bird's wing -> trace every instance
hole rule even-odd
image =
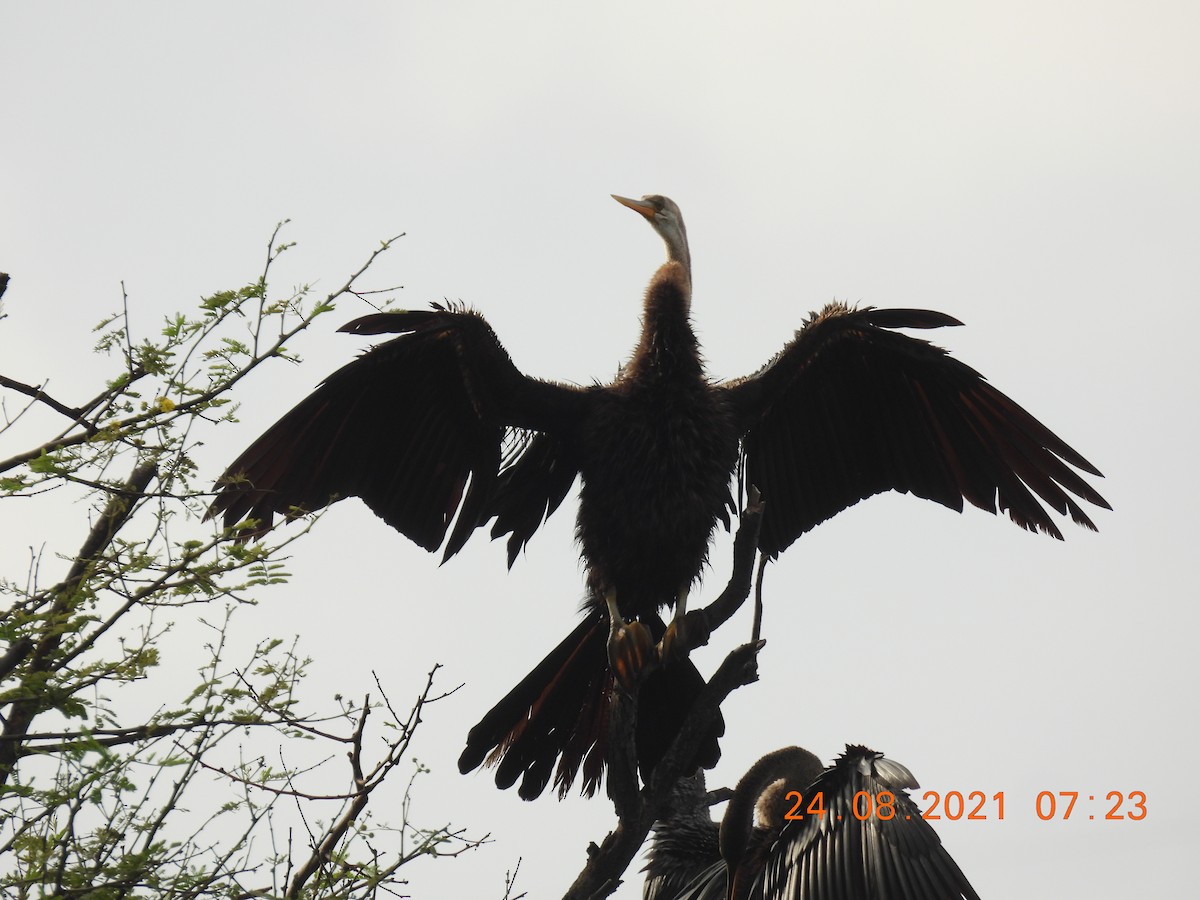
[[[930,343],[890,330],[897,328],[932,328],[962,324],[947,315],[926,310],[851,308],[833,303],[809,320],[780,354],[756,374],[722,385],[742,432],[747,480],[759,489],[766,503],[759,546],[773,557],[803,533],[860,500],[888,490],[911,493],[961,511],[964,499],[993,513],[1004,509],[1017,525],[1062,539],[1060,529],[1038,499],[1086,528],[1096,529],[1071,494],[1107,509],[1109,505],[1072,467],[1100,477],[1099,470],[1010,398],[989,384],[981,375]]]
[[[719,877],[721,892],[711,894],[715,900],[723,899],[724,875],[725,866],[720,857],[718,825],[709,818],[708,807],[704,806],[655,824],[655,835],[647,854],[646,879],[643,888],[643,900],[680,900],[686,896],[696,900],[704,894],[693,889],[691,893],[686,893],[685,889],[708,883]],[[700,798],[687,797],[685,802],[699,802]]]
[[[803,792],[799,808],[804,818],[788,822],[770,849],[762,877],[762,897],[767,900],[861,900],[865,898],[889,898],[893,900],[979,900],[978,896],[905,789],[918,786],[907,768],[863,747],[849,746],[840,759]],[[805,812],[818,793],[823,801],[823,814]]]
[[[571,443],[562,433],[522,431],[514,435],[513,444],[504,461],[485,518],[495,518],[490,537],[495,539],[507,534],[508,565],[511,567],[517,556],[543,522],[556,510],[572,487],[578,474],[578,462]]]
[[[328,377],[317,390],[286,414],[234,461],[223,476],[208,515],[222,515],[227,528],[251,518],[257,524],[242,535],[265,533],[277,513],[290,518],[348,496],[359,496],[379,517],[427,550],[437,550],[454,522],[444,553],[447,558],[459,550],[476,527],[494,514],[501,471],[520,463],[520,448],[505,456],[503,446],[516,430],[543,431],[568,430],[587,394],[582,390],[528,378],[516,368],[484,319],[474,312],[436,306],[432,310],[381,313],[357,319],[340,330],[356,334],[397,333],[401,336],[373,348]],[[520,510],[520,497],[508,501],[509,516]],[[529,534],[541,522],[529,526],[529,514],[520,520]]]

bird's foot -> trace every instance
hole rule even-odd
[[[620,611],[614,589],[608,589],[604,598],[610,624],[610,631],[607,647],[610,668],[618,684],[629,693],[635,693],[639,682],[658,662],[655,646],[649,629],[637,620],[626,621]]]
[[[634,692],[643,676],[656,661],[656,651],[649,628],[637,621],[623,622],[619,616],[613,620],[607,647],[610,667],[617,682],[628,692]]]
[[[691,651],[708,643],[712,630],[705,609],[697,609],[675,617],[668,626],[657,648],[660,659],[665,666],[687,657]]]

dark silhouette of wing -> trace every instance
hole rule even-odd
[[[496,504],[521,526],[523,542],[549,513],[543,490],[537,514],[523,509],[521,495],[497,493],[501,470],[520,464],[520,446],[504,460],[503,446],[516,430],[570,432],[586,401],[587,391],[528,378],[516,368],[484,319],[475,312],[434,306],[432,310],[382,313],[359,318],[339,330],[356,334],[397,333],[401,336],[373,348],[326,379],[320,387],[277,422],[228,467],[208,515],[222,515],[227,528],[251,518],[257,523],[247,534],[260,535],[270,528],[276,514],[290,518],[348,496],[359,496],[379,517],[427,550],[437,550],[454,522],[443,558],[458,552],[476,527],[489,518]]]
[[[1020,527],[1063,537],[1043,503],[1088,529],[1096,528],[1070,494],[1105,508],[1112,508],[1072,467],[1100,477],[1099,471],[1055,434],[972,369],[926,341],[891,331],[896,328],[932,328],[962,324],[949,316],[927,310],[851,308],[833,303],[811,318],[779,355],[756,374],[723,385],[742,431],[747,480],[760,490],[766,503],[759,546],[774,557],[806,531],[862,499],[889,490],[912,493],[961,512],[964,499],[993,514],[1002,509]]]
[[[805,808],[818,791],[822,796],[826,813],[788,822],[770,848],[760,879],[763,900],[850,900],[979,900],[978,896],[906,791],[918,786],[909,769],[862,746],[847,746],[846,752],[802,793]],[[879,801],[885,791],[895,798],[891,810]]]

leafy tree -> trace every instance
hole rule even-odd
[[[5,897],[372,897],[403,885],[400,868],[419,856],[456,856],[487,841],[452,826],[421,828],[407,820],[411,785],[425,770],[418,762],[409,774],[399,823],[376,822],[368,808],[373,793],[402,766],[424,705],[436,702],[435,667],[407,713],[394,708],[377,678],[371,695],[324,710],[308,709],[299,691],[309,663],[296,642],[272,638],[238,656],[237,614],[261,589],[287,582],[284,551],[307,527],[243,544],[204,520],[213,473],[198,471],[192,453],[205,435],[235,419],[238,382],[269,360],[295,360],[287,344],[347,295],[392,241],[385,242],[338,289],[321,300],[305,285],[281,297],[270,288],[271,270],[286,249],[275,228],[260,276],[246,286],[205,297],[195,313],[170,316],[155,339],[133,340],[127,306],[98,325],[97,351],[119,361],[114,375],[94,397],[75,406],[37,386],[0,374],[0,457],[28,417],[51,436],[0,460],[0,498],[9,523],[56,495],[85,501],[89,521],[81,544],[32,551],[25,577],[0,580],[0,888]],[[680,734],[645,786],[639,783],[633,754],[637,697],[618,693],[611,725],[608,789],[618,820],[564,896],[596,899],[614,891],[726,696],[756,678],[757,638],[731,652],[701,695]],[[750,589],[761,504],[755,496],[742,514],[730,584],[706,609],[700,644],[742,604]],[[164,640],[174,626],[209,635],[196,676],[182,680]],[[176,694],[146,715],[123,689],[145,681]],[[42,569],[63,568],[62,578],[50,584]],[[515,871],[503,886],[506,899],[515,892]],[[343,759],[349,769],[338,777],[330,770]],[[301,840],[283,822],[300,821]],[[335,776],[344,787],[331,793],[327,786]]]
[[[247,285],[204,298],[196,311],[167,318],[157,338],[134,341],[125,308],[98,325],[97,350],[117,362],[112,378],[91,398],[75,405],[38,387],[0,374],[0,447],[17,433],[17,420],[46,420],[45,438],[14,453],[0,448],[0,492],[10,534],[29,507],[56,495],[85,500],[88,522],[82,543],[31,551],[28,573],[0,581],[0,887],[3,896],[174,897],[366,897],[398,886],[400,867],[421,855],[456,855],[481,843],[451,826],[423,830],[406,820],[391,824],[375,821],[367,808],[373,792],[401,769],[423,706],[436,701],[433,672],[407,713],[395,710],[378,681],[369,696],[325,710],[307,709],[298,690],[309,662],[295,641],[265,640],[240,659],[232,648],[238,613],[258,589],[287,581],[283,550],[306,529],[251,544],[236,543],[202,520],[213,477],[192,462],[198,440],[235,417],[234,388],[261,364],[292,357],[287,344],[345,296],[392,241],[386,242],[334,293],[318,299],[306,285],[282,296],[269,285],[273,266],[287,248],[275,228],[260,276]],[[162,677],[174,661],[164,657],[164,637],[175,626],[207,633],[203,664],[190,680]],[[175,686],[176,695],[148,714],[139,714],[122,689],[155,678],[162,697]],[[305,834],[298,840],[280,825],[295,809]],[[345,787],[331,794],[323,788],[336,776]],[[66,570],[53,584],[43,573],[54,567]]]

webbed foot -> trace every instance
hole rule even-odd
[[[626,622],[618,609],[614,591],[610,590],[605,596],[610,622],[610,631],[607,647],[609,664],[617,682],[628,692],[635,691],[642,677],[651,665],[657,662],[657,651],[648,628],[637,620]]]

